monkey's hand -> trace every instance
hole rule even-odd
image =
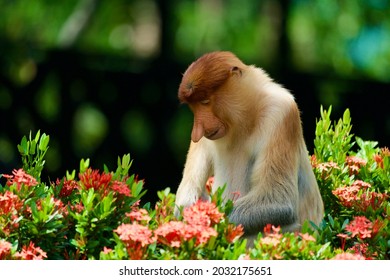
[[[230,221],[236,224],[242,224],[246,235],[261,232],[267,224],[270,224],[284,228],[296,227],[297,219],[297,214],[292,206],[287,204],[267,202],[265,201],[252,201],[252,199],[246,196],[236,200],[233,210],[229,217]]]
[[[194,194],[190,195],[191,194],[187,194],[187,196],[183,195],[179,195],[182,193],[178,192],[176,196],[175,206],[174,213],[175,217],[179,217],[180,215],[180,210],[190,206],[194,204],[198,199],[198,195]]]

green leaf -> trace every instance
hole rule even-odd
[[[85,159],[81,159],[80,162],[80,171],[78,172],[83,173],[88,169],[90,163],[90,159],[88,157],[85,161]]]
[[[350,113],[349,109],[346,109],[343,115],[343,123],[345,124],[349,124],[351,122]]]
[[[50,139],[50,136],[49,136],[44,133],[43,133],[41,138],[39,142],[39,150],[44,151],[46,151],[47,150]]]
[[[29,152],[30,155],[34,155],[35,154],[37,142],[34,140],[32,141],[30,141],[30,145]]]
[[[35,139],[34,139],[37,144],[40,137],[40,130],[38,130],[36,134]],[[32,140],[31,137],[31,130],[30,132],[30,139],[29,137],[30,141]]]
[[[72,173],[69,173],[68,169],[66,172],[66,179],[68,180],[72,180],[74,179],[76,174],[76,170],[73,170]]]
[[[348,219],[344,220],[344,221],[341,227],[341,230],[344,230],[347,225],[348,225],[349,221],[349,219]]]
[[[28,153],[28,144],[26,136],[23,136],[22,140],[21,141],[20,145],[18,145],[18,148],[19,152],[23,155],[27,155]]]

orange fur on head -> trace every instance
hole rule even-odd
[[[242,69],[247,66],[231,52],[224,51],[222,52],[212,52],[204,55],[190,65],[184,74],[182,81],[179,87],[179,92],[178,96],[181,103],[191,103],[204,100],[208,98],[211,92],[213,92],[225,82],[229,78],[233,71],[238,71],[240,67]]]

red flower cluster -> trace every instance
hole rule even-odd
[[[15,214],[21,209],[23,205],[23,201],[21,201],[19,197],[13,193],[7,190],[4,194],[0,194],[0,215],[5,214]]]
[[[356,236],[360,238],[361,239],[368,238],[372,237],[371,236],[373,226],[372,222],[368,220],[365,216],[357,216],[359,217],[355,217],[353,221],[352,221],[346,226],[346,230],[352,234],[351,236],[352,238]]]
[[[375,210],[376,210],[382,207],[383,203],[387,200],[389,196],[386,194],[379,193],[373,192],[365,192],[367,193],[362,193],[360,197],[360,204],[358,205],[359,211],[360,209],[363,213],[364,212],[370,207]]]
[[[9,259],[10,257],[12,245],[8,242],[4,240],[0,240],[0,260],[2,260]]]
[[[240,224],[236,226],[232,224],[227,225],[227,229],[225,234],[226,236],[226,240],[230,243],[234,242],[244,234],[244,229],[242,225]]]
[[[130,218],[130,221],[135,222],[144,222],[147,224],[151,219],[149,215],[148,214],[147,210],[140,208],[142,209],[135,209],[130,212],[131,213],[126,213],[125,215]]]
[[[155,232],[159,242],[174,247],[180,247],[183,242],[195,239],[195,244],[197,245],[206,243],[213,236],[217,236],[217,231],[212,226],[220,222],[223,217],[223,214],[219,212],[214,203],[198,200],[195,204],[185,209],[183,215],[184,217],[183,222],[179,221],[171,221],[158,227]],[[239,235],[243,233],[239,226],[238,228],[230,228],[230,240],[234,240]]]
[[[311,163],[312,167],[316,169],[320,173],[322,178],[324,179],[327,178],[333,169],[340,169],[337,163],[333,162],[333,161],[322,163],[318,163],[316,158],[315,155],[312,155],[311,158]]]
[[[367,243],[355,243],[351,248],[355,255],[360,255],[366,259],[372,259],[372,255],[371,257],[368,251],[368,247],[369,247]]]
[[[356,156],[347,156],[345,162],[346,162],[349,169],[349,174],[352,175],[357,175],[359,172],[362,166],[365,166],[367,163],[367,161]]]
[[[346,252],[336,255],[333,259],[334,260],[365,260],[365,258],[359,254],[354,254]]]
[[[22,208],[24,203],[18,196],[11,192],[7,190],[4,194],[0,194],[0,232],[4,233],[5,235],[9,235],[13,230],[18,228],[19,226],[18,220],[19,212]]]
[[[94,170],[90,168],[89,168],[83,173],[79,173],[79,177],[81,184],[84,188],[88,190],[88,189],[93,188],[94,190],[98,190],[101,189],[106,190],[111,182],[112,176],[110,173],[104,173],[100,174],[99,170]]]
[[[112,173],[103,173],[105,172],[100,173],[99,170],[94,170],[89,168],[83,173],[79,173],[80,185],[83,187],[88,190],[88,189],[92,188],[97,191],[99,190],[102,191],[104,195],[107,195],[110,190],[111,190],[119,194],[127,196],[131,196],[131,192],[128,185],[124,182],[118,181],[112,181]]]
[[[385,224],[384,222],[378,219],[373,223],[364,216],[359,216],[354,218],[354,220],[347,225],[345,229],[349,234],[338,234],[337,236],[341,238],[341,249],[343,250],[345,249],[346,241],[355,237],[357,237],[357,240],[350,249],[354,252],[355,256],[361,256],[367,259],[371,259],[376,257],[377,253],[369,250],[369,244],[365,240],[374,238],[378,232],[382,229]],[[370,242],[370,240],[367,241]]]
[[[276,227],[270,224],[268,224],[264,227],[263,231],[265,236],[260,239],[260,243],[263,244],[269,244],[273,246],[277,246],[280,242],[281,239],[283,235],[280,232],[281,229],[280,226]]]
[[[132,224],[123,224],[118,227],[114,232],[118,233],[120,239],[125,242],[133,244],[138,243],[143,247],[154,242],[154,238],[151,236],[153,235],[151,230],[148,227],[134,223]]]
[[[356,200],[359,200],[358,194],[361,189],[366,190],[372,187],[371,186],[371,185],[360,180],[356,180],[351,186],[346,186],[340,187],[335,190],[332,191],[333,194],[338,197],[341,203],[346,207],[350,207],[354,206]]]
[[[79,188],[77,181],[73,180],[64,180],[62,187],[59,194],[60,197],[67,197],[71,195],[74,190]],[[57,178],[56,184],[59,185],[61,184],[61,181],[58,179]]]
[[[31,243],[27,246],[25,244],[22,248],[22,251],[20,252],[15,253],[14,257],[19,259],[26,260],[41,260],[45,258],[47,258],[46,252],[45,252],[39,247],[35,247],[34,243],[33,242],[29,242]]]
[[[370,221],[364,216],[358,216],[346,226],[346,231],[350,233],[348,234],[341,233],[336,236],[341,237],[341,249],[344,250],[345,248],[346,240],[357,237],[361,240],[371,237],[376,234],[382,225],[378,220],[374,224]],[[367,244],[363,243],[356,243],[351,249],[357,254],[366,255],[368,249]]]
[[[148,245],[156,241],[151,230],[147,227],[134,222],[135,223],[129,224],[123,224],[118,227],[114,232],[118,234],[120,239],[125,243],[128,254],[130,259],[139,260],[143,258]]]
[[[384,158],[386,157],[390,157],[390,152],[389,148],[385,147],[381,149],[379,154],[374,155],[374,159],[378,166],[383,169],[384,167]]]
[[[10,185],[16,184],[18,190],[20,190],[23,184],[24,186],[31,187],[36,186],[38,183],[36,179],[30,175],[26,173],[23,169],[17,169],[19,170],[14,169],[12,172],[13,175],[11,175],[3,174],[3,177],[7,178],[7,186],[12,186]]]
[[[155,231],[155,233],[160,243],[173,247],[180,247],[182,242],[192,238],[192,236],[188,234],[187,233],[188,229],[188,225],[180,221],[170,221],[170,222],[160,225]]]
[[[370,184],[360,180],[356,180],[351,186],[346,186],[340,187],[332,191],[333,194],[338,197],[341,203],[344,207],[353,208],[365,212],[370,205],[374,210],[375,210],[381,207],[388,197],[388,195],[386,194],[377,193],[373,191],[368,191],[371,187]]]
[[[118,181],[114,181],[112,184],[111,189],[117,193],[120,194],[130,197],[131,196],[131,192],[129,188],[126,183]]]
[[[186,223],[193,225],[212,226],[215,224],[219,223],[223,216],[223,214],[219,212],[218,208],[212,203],[205,201],[199,200],[190,207],[184,209],[183,214],[183,218]]]

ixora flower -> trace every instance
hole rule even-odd
[[[382,205],[384,201],[388,198],[388,195],[386,194],[377,193],[373,191],[368,191],[372,188],[370,184],[360,180],[356,180],[352,185],[340,187],[331,192],[336,196],[337,196],[343,206],[348,207],[353,207],[363,212],[365,212],[370,205],[374,210],[379,209]]]
[[[212,226],[220,222],[224,214],[220,212],[214,203],[206,201],[198,200],[197,202],[183,211],[183,221],[172,221],[162,224],[154,231],[157,237],[159,242],[174,247],[180,247],[181,243],[190,240],[194,238],[197,245],[206,243],[212,236],[217,236],[218,234],[216,230]],[[231,239],[234,239],[241,231],[237,228],[235,233],[232,229],[231,235]]]
[[[18,259],[27,260],[42,260],[45,258],[47,258],[46,252],[45,252],[39,247],[35,247],[35,244],[32,242],[30,242],[28,246],[24,245],[21,252],[18,252],[14,254],[14,257]]]
[[[119,194],[121,194],[129,197],[131,196],[131,192],[127,184],[123,182],[118,181],[114,181],[111,187],[112,190]]]
[[[197,245],[206,243],[212,236],[216,236],[218,234],[214,228],[202,225],[192,224],[187,224],[183,222],[179,221],[171,221],[162,225],[154,231],[160,243],[173,247],[179,247],[184,242],[195,238],[196,242],[194,243]]]
[[[389,148],[385,147],[381,149],[379,154],[374,155],[374,159],[378,166],[383,169],[384,167],[384,158],[389,157],[390,157],[390,152]]]
[[[187,239],[188,238],[185,233],[186,233],[186,224],[180,221],[171,221],[169,222],[161,225],[153,232],[155,233],[157,237],[159,242],[172,247],[180,247],[182,241]]]
[[[154,243],[156,239],[153,235],[152,231],[147,227],[139,224],[135,222],[131,224],[123,224],[118,227],[114,232],[116,232],[125,245],[130,259],[139,260],[145,258],[145,253],[147,249],[147,245]]]
[[[147,227],[139,224],[135,222],[131,223],[133,224],[123,224],[118,227],[114,232],[118,234],[120,239],[128,246],[134,246],[138,244],[140,244],[142,248],[143,247],[152,243],[155,241],[152,231]]]
[[[59,186],[62,184],[62,186],[59,195],[61,197],[67,197],[71,195],[74,190],[79,188],[77,181],[73,180],[64,180],[63,182],[58,179],[57,178],[56,185]]]
[[[358,254],[354,254],[346,252],[342,253],[341,253],[335,256],[332,260],[364,260],[366,259],[362,256]]]
[[[12,186],[10,185],[16,184],[17,185],[17,189],[20,190],[22,185],[29,186],[27,187],[32,187],[38,185],[38,183],[36,179],[30,175],[26,173],[23,169],[17,169],[19,170],[14,169],[12,173],[14,175],[11,175],[3,174],[3,177],[7,178],[7,186]]]
[[[331,161],[330,162],[320,163],[316,164],[314,167],[321,173],[323,178],[326,178],[330,173],[333,169],[340,169],[340,167],[335,162]]]
[[[140,208],[142,209],[134,209],[129,213],[124,214],[131,219],[129,220],[133,221],[131,222],[135,221],[148,223],[151,219],[151,218],[148,213],[147,210]]]
[[[8,259],[6,258],[10,257],[10,255],[12,246],[9,242],[4,240],[0,240],[0,260]]]
[[[263,244],[271,245],[276,246],[281,242],[281,239],[283,236],[280,232],[281,229],[280,226],[276,227],[270,224],[267,224],[264,228],[263,232],[264,232],[265,237],[260,238],[260,243]]]
[[[117,181],[118,180],[112,181],[112,174],[103,172],[100,174],[99,170],[95,170],[88,168],[84,173],[80,173],[79,176],[80,182],[80,186],[88,190],[92,188],[96,191],[102,191],[103,195],[107,195],[109,191],[113,191],[118,194],[130,197],[132,195],[129,187],[125,182]]]
[[[7,190],[4,194],[0,194],[0,215],[12,213],[13,214],[21,209],[23,205],[23,201],[16,195],[13,193]]]
[[[184,209],[183,214],[183,218],[185,222],[192,225],[196,225],[211,226],[220,222],[223,217],[223,214],[219,212],[219,211],[215,204],[207,201],[198,200],[198,201],[188,208]]]
[[[366,165],[367,163],[367,161],[356,156],[347,156],[345,162],[347,163],[349,170],[350,175],[355,174],[353,175],[357,175],[359,172],[361,167]]]
[[[315,242],[316,241],[315,237],[314,237],[311,235],[307,233],[301,234],[303,233],[298,233],[298,235],[303,239],[301,240],[307,241],[311,241]]]
[[[111,181],[112,177],[113,176],[109,173],[100,173],[99,170],[94,170],[90,168],[88,168],[84,173],[80,173],[79,176],[80,182],[83,187],[88,190],[88,189],[92,188],[97,191],[97,190],[101,189],[106,190]]]
[[[357,236],[362,239],[371,237],[372,228],[373,226],[372,222],[368,220],[365,216],[360,216],[356,217],[347,225],[345,229],[349,232],[351,232],[352,236],[353,237]]]
[[[242,225],[241,224],[236,226],[232,224],[230,224],[227,226],[226,235],[226,240],[230,243],[234,242],[235,241],[239,238],[244,234],[244,229]]]

